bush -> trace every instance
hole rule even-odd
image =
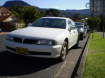
[[[16,29],[15,25],[11,22],[7,22],[3,23],[5,22],[0,22],[0,28],[4,31],[12,31]]]
[[[98,17],[90,17],[87,21],[87,23],[92,31],[94,30],[98,30],[100,25],[101,19]]]

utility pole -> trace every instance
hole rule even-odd
[[[102,17],[103,25],[102,23],[103,27],[102,25],[103,29],[103,39],[105,35],[104,34],[104,23],[105,25],[104,21],[105,23],[104,18],[104,3],[105,1],[103,0],[102,1]]]
[[[94,4],[94,0],[90,0],[91,4],[90,7],[91,11],[91,15],[93,18],[94,14],[94,10],[95,6]]]
[[[94,0],[90,0],[90,5],[91,13],[91,17],[95,16],[94,15],[94,8],[95,10]],[[92,27],[92,38],[93,40],[93,35],[94,27]]]

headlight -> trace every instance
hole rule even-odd
[[[8,37],[7,35],[6,40],[13,41],[13,37],[9,36]]]
[[[80,32],[84,32],[84,29],[82,28],[80,28]]]
[[[37,43],[37,45],[55,45],[55,42],[52,40],[39,40]]]

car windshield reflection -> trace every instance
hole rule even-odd
[[[51,18],[42,18],[38,20],[33,23],[32,22],[32,27],[42,27],[55,28],[62,28],[62,29],[66,28],[66,20],[65,19]]]

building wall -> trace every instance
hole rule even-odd
[[[91,13],[95,15],[96,14],[105,14],[105,0],[90,0],[90,7]]]
[[[16,27],[14,23],[16,22],[16,17],[15,17],[13,13],[12,15],[12,12],[8,9],[4,7],[0,7],[0,28],[4,31],[11,31],[15,29]]]

